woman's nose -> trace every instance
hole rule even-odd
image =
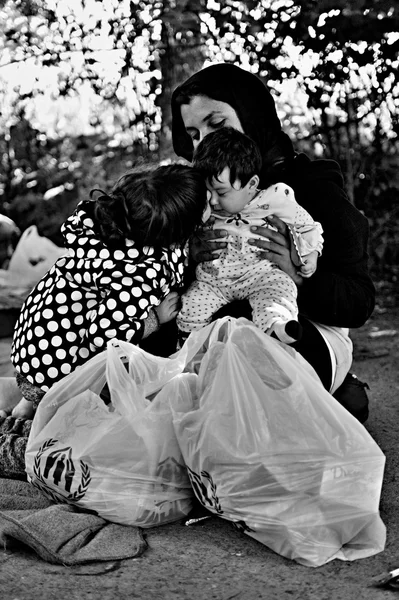
[[[194,138],[192,141],[194,150],[195,150],[207,134],[208,132],[209,134],[208,128],[203,129],[205,130],[198,130],[198,133],[195,140]]]

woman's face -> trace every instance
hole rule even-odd
[[[196,96],[191,99],[190,103],[181,105],[181,114],[183,122],[187,132],[192,139],[194,150],[207,134],[223,127],[231,127],[244,133],[242,126],[235,110],[227,103],[209,98],[205,96]]]

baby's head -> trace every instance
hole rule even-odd
[[[134,240],[139,246],[168,247],[176,244],[183,245],[201,223],[203,214],[207,203],[207,191],[204,179],[200,172],[192,167],[180,164],[170,164],[133,170],[123,175],[114,186],[109,194],[104,194],[96,200],[95,214],[103,235],[108,243],[119,246],[126,238]]]
[[[236,213],[243,209],[256,194],[259,183],[259,174],[262,164],[261,154],[255,142],[245,134],[235,129],[227,127],[207,135],[198,146],[194,154],[193,161],[194,167],[200,171],[206,179],[208,189],[211,193],[211,204],[218,206],[230,213]]]

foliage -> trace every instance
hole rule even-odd
[[[398,52],[399,46],[399,8],[394,0],[326,0],[178,0],[0,0],[0,15],[3,25],[0,35],[0,98],[4,107],[0,120],[0,184],[5,212],[17,214],[21,228],[36,218],[55,236],[57,220],[93,186],[109,184],[108,171],[113,176],[142,156],[148,161],[172,157],[170,133],[170,95],[175,86],[209,60],[235,62],[265,78],[275,94],[283,125],[297,142],[297,146],[316,156],[332,157],[341,162],[350,199],[369,216],[373,233],[371,251],[374,267],[383,273],[385,263],[397,263],[399,235],[397,221],[399,178],[397,171],[399,112]],[[63,119],[57,116],[54,106],[65,108],[67,101],[75,107]],[[66,185],[73,186],[46,200],[45,192]],[[39,125],[38,114],[47,101],[47,120]],[[12,68],[18,77],[12,87],[5,82]]]
[[[118,177],[138,163],[151,160],[143,154],[141,145],[129,147],[113,144],[106,136],[94,135],[50,141],[43,145],[41,155],[37,160],[35,170],[25,174],[17,172],[12,182],[10,193],[14,197],[7,207],[7,213],[17,224],[22,231],[32,224],[36,224],[40,234],[46,236],[59,246],[64,245],[59,227],[73,211],[79,201],[88,198],[92,189],[97,188],[109,190]]]

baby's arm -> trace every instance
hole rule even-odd
[[[308,278],[314,274],[317,268],[317,264],[319,253],[317,250],[315,250],[302,259],[304,263],[300,269],[300,273],[304,278]]]
[[[291,237],[297,253],[303,263],[307,260],[309,255],[315,251],[320,255],[323,248],[323,230],[321,224],[313,219],[311,215],[296,201],[293,189],[285,184],[277,183],[267,189],[265,199],[268,203],[272,214],[284,221],[289,227]],[[311,258],[311,264],[314,264],[314,258]]]

